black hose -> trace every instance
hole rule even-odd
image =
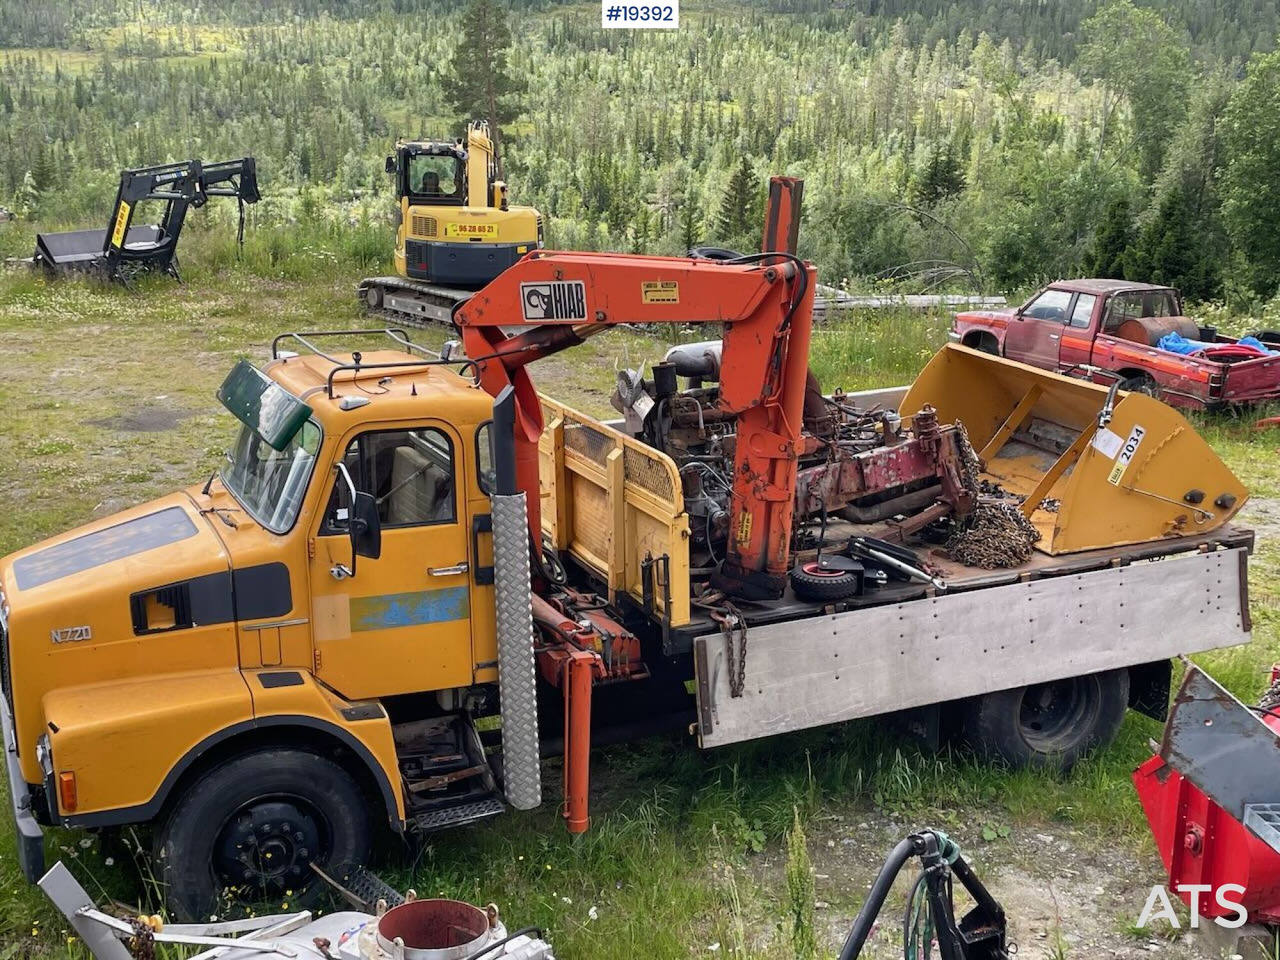
[[[477,960],[517,938],[531,935],[537,939],[543,939],[543,930],[535,926],[528,926],[517,931],[500,940],[488,945],[477,952],[468,956],[465,960]]]
[[[838,956],[838,960],[854,960],[861,952],[897,876],[907,861],[918,852],[917,838],[907,837],[898,843],[890,853],[874,882],[867,898],[857,916]]]

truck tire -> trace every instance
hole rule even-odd
[[[832,602],[849,598],[856,595],[858,591],[858,580],[854,574],[846,571],[822,570],[816,562],[802,562],[794,567],[791,573],[791,585],[796,597],[802,600],[818,602]]]
[[[285,902],[290,910],[308,908],[325,893],[325,885],[309,867],[313,861],[319,866],[366,863],[371,849],[372,831],[366,798],[351,776],[335,762],[305,750],[263,749],[223,762],[190,784],[166,816],[155,835],[153,858],[172,915],[185,922],[204,920],[225,904],[224,891],[231,891],[231,900],[246,903],[269,902],[278,911]]]
[[[1114,741],[1129,705],[1129,673],[1121,669],[996,692],[972,699],[967,706],[964,724],[965,740],[985,759],[1002,761],[1015,768],[1026,767],[1067,771],[1083,756]]]
[[[1122,379],[1119,384],[1119,389],[1123,391],[1141,393],[1159,399],[1161,394],[1159,385],[1155,379],[1146,374],[1138,374]]]

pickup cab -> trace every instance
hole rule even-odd
[[[1175,406],[1208,410],[1263,402],[1280,397],[1280,355],[1255,352],[1185,316],[1180,295],[1175,288],[1107,279],[1080,279],[1050,284],[1017,309],[962,312],[955,316],[950,339],[964,345],[1049,370],[1102,384],[1119,383],[1122,389],[1147,393]],[[1160,339],[1173,332],[1204,347],[1191,355],[1160,348]]]

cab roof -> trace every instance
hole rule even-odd
[[[355,362],[353,355],[335,350],[326,355],[308,354],[283,354],[263,367],[265,374],[293,395],[308,403],[323,421],[335,416],[349,417],[358,410],[361,418],[389,419],[447,415],[450,420],[478,423],[490,418],[493,400],[472,378],[458,374],[459,364],[428,363],[423,357],[396,350],[360,351],[360,370],[349,369]],[[333,376],[333,397],[329,395],[328,382],[331,372]],[[360,398],[359,406],[351,406],[352,398]]]
[[[1168,286],[1113,279],[1095,278],[1085,278],[1081,279],[1063,280],[1050,284],[1051,288],[1076,292],[1105,295],[1123,292],[1134,292],[1176,290]]]

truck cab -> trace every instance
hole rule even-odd
[[[376,820],[401,831],[408,819],[429,814],[447,823],[501,811],[472,729],[454,723],[463,707],[483,714],[496,667],[486,482],[492,400],[451,366],[387,350],[336,360],[318,348],[300,357],[280,348],[262,371],[243,361],[229,375],[218,396],[242,423],[224,466],[207,481],[15,553],[1,562],[5,739],[28,876],[39,871],[42,850],[30,823],[94,828],[155,821],[157,862],[211,864],[200,876],[165,876],[182,914],[195,915],[211,893],[242,884],[263,899],[308,886],[311,863],[363,862]],[[300,800],[289,776],[320,785],[318,793]],[[240,790],[243,803],[210,807],[211,798]],[[277,788],[258,794],[248,781],[272,782]]]
[[[1172,405],[1195,409],[1213,409],[1229,405],[1259,402],[1280,396],[1280,359],[1261,340],[1256,347],[1243,346],[1186,316],[1178,290],[1170,287],[1104,279],[1085,279],[1054,282],[1014,310],[964,312],[956,315],[951,338],[963,344],[1046,369],[1103,384],[1120,383],[1121,389],[1145,392]],[[1167,349],[1172,339],[1183,352]]]

